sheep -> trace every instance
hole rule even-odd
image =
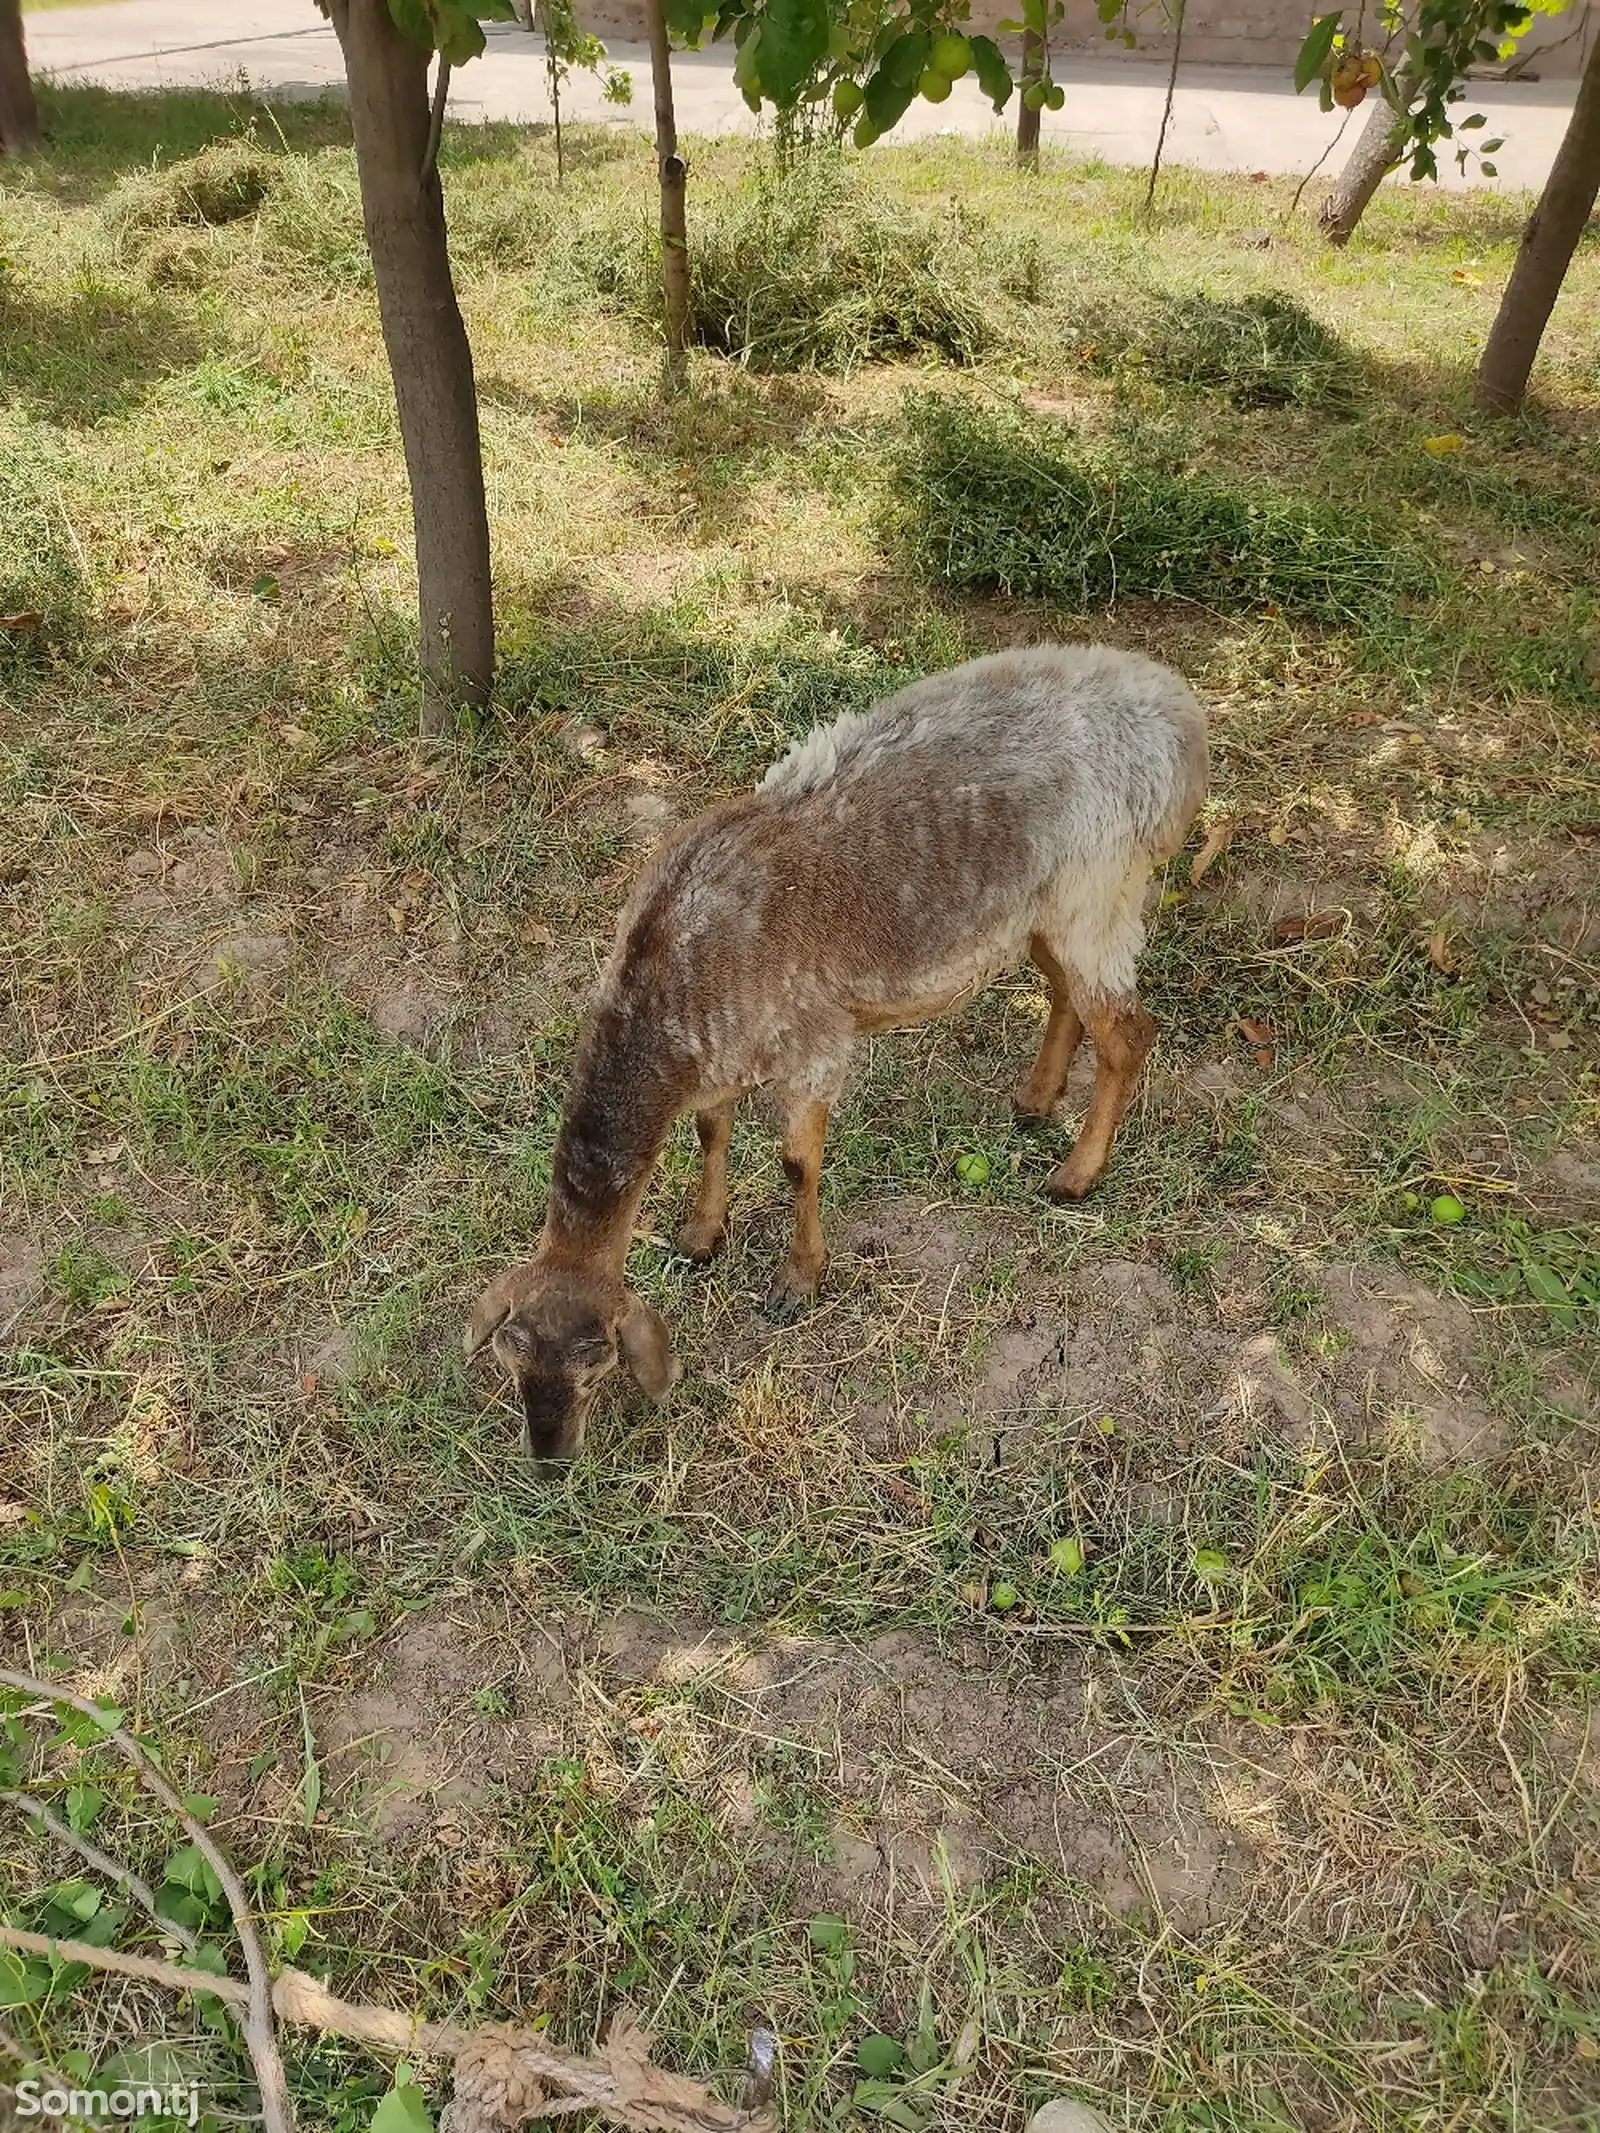
[[[469,1360],[488,1348],[516,1382],[528,1453],[538,1462],[576,1457],[595,1388],[621,1362],[648,1395],[664,1399],[678,1371],[662,1318],[626,1285],[625,1261],[639,1204],[674,1120],[692,1110],[703,1158],[697,1194],[679,1241],[690,1261],[708,1261],[724,1235],[728,1206],[728,1152],[737,1101],[763,1086],[777,1095],[794,1210],[793,1235],[766,1302],[782,1318],[815,1298],[827,1258],[817,1194],[829,1113],[840,1097],[857,1038],[942,1016],[1029,956],[1049,984],[1050,1010],[1040,1049],[1014,1100],[1020,1126],[1043,1124],[1063,1095],[1075,1049],[1086,1032],[1098,1058],[1092,1097],[1075,1145],[1044,1183],[1052,1199],[1077,1200],[1099,1180],[1156,1032],[1135,991],[1148,875],[1179,850],[1206,792],[1207,748],[1203,710],[1180,675],[1142,655],[1108,647],[1044,646],[995,654],[911,684],[864,713],[847,713],[793,746],[754,791],[698,815],[656,850],[626,905],[595,1002],[580,1035],[556,1147],[546,1220],[532,1260],[503,1273],[476,1302],[465,1341]]]

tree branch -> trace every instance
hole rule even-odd
[[[425,191],[437,174],[437,163],[451,75],[450,62],[440,55],[428,134],[423,162],[419,176],[419,191]]]
[[[197,1938],[188,1928],[159,1914],[153,1892],[146,1883],[118,1861],[97,1849],[60,1820],[44,1802],[22,1791],[12,1790],[3,1795],[23,1813],[39,1821],[58,1841],[132,1897],[159,1927],[192,1953],[198,1946]]]
[[[249,1978],[248,2013],[243,2032],[260,2087],[264,2133],[293,2133],[294,2118],[273,2021],[271,1978],[244,1889],[234,1870],[203,1826],[194,1818],[143,1747],[120,1726],[108,1727],[101,1707],[67,1689],[26,1674],[0,1668],[0,1684],[53,1704],[64,1704],[92,1720],[131,1763],[150,1792],[174,1816],[215,1873],[226,1898]]]

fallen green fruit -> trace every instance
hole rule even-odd
[[[1434,1198],[1430,1205],[1430,1215],[1435,1222],[1446,1225],[1458,1224],[1465,1218],[1466,1209],[1463,1203],[1453,1195],[1445,1194]]]
[[[981,1185],[987,1182],[991,1174],[991,1166],[988,1158],[980,1152],[960,1155],[955,1165],[957,1173],[967,1184]]]

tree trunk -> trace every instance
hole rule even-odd
[[[652,70],[660,201],[660,234],[666,346],[665,379],[669,393],[681,391],[687,379],[687,354],[691,336],[691,297],[686,225],[686,185],[688,166],[678,150],[670,62],[670,48],[661,0],[647,0],[646,10]]]
[[[1019,162],[1037,162],[1042,111],[1028,106],[1026,89],[1043,75],[1045,60],[1045,46],[1043,38],[1031,29],[1024,32],[1023,39],[1016,139],[1016,151]]]
[[[1349,240],[1382,180],[1398,163],[1406,136],[1405,122],[1381,96],[1373,96],[1366,121],[1348,161],[1318,215],[1319,228],[1329,243],[1342,248]],[[1408,96],[1409,84],[1402,78],[1399,83],[1402,96]]]
[[[535,29],[534,12],[534,0],[513,0],[513,7],[516,20],[524,29],[531,32]]]
[[[411,488],[418,573],[425,732],[447,732],[456,705],[485,700],[494,679],[494,637],[489,545],[472,355],[454,291],[428,88],[428,55],[396,30],[386,0],[333,0],[333,19],[344,53],[365,223]]]
[[[27,63],[19,0],[0,0],[0,154],[16,156],[34,152],[41,146],[41,128]]]
[[[1588,60],[1573,111],[1541,198],[1525,228],[1517,257],[1479,366],[1474,398],[1479,409],[1490,414],[1513,413],[1521,404],[1540,342],[1577,246],[1600,193],[1600,42],[1597,38]]]

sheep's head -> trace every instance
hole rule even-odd
[[[498,1277],[475,1304],[465,1342],[469,1362],[489,1348],[515,1383],[524,1420],[524,1448],[534,1462],[571,1460],[581,1451],[588,1409],[599,1386],[621,1362],[644,1391],[657,1401],[664,1398],[679,1374],[669,1335],[660,1316],[612,1275],[594,1269],[547,1263],[537,1258]]]

